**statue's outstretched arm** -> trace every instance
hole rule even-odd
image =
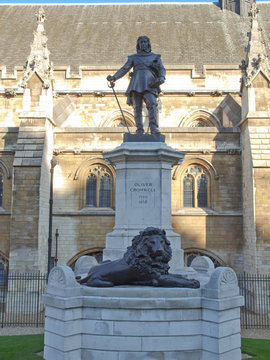
[[[133,66],[133,62],[131,58],[132,57],[128,57],[128,59],[124,66],[119,69],[113,76],[109,75],[107,78],[108,81],[115,81],[124,76]]]

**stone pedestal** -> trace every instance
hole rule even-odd
[[[168,239],[170,240],[173,253],[173,257],[170,263],[172,273],[179,271],[183,268],[183,252],[181,249],[180,235],[173,232],[171,222],[171,169],[173,165],[181,163],[185,154],[172,149],[163,142],[124,142],[120,146],[109,152],[103,154],[104,158],[111,164],[115,166],[116,172],[116,195],[115,193],[116,205],[115,226],[112,233],[107,234],[106,241],[106,247],[103,253],[104,260],[113,260],[121,258],[134,237],[142,230],[149,226],[165,229]]]
[[[239,290],[236,276],[233,270],[229,268],[218,268],[214,270],[208,283],[199,289],[142,287],[136,286],[120,286],[108,288],[90,288],[77,284],[74,275],[70,267],[54,267],[49,276],[47,292],[42,298],[46,306],[45,315],[45,336],[44,359],[49,360],[76,360],[80,359],[105,360],[152,360],[156,359],[173,360],[241,360],[240,315],[240,308],[243,304],[243,297],[239,296]]]

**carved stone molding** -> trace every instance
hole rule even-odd
[[[16,96],[16,89],[14,88],[5,88],[4,91],[4,95],[6,98],[10,98]]]
[[[75,281],[75,276],[71,268],[67,266],[57,266],[52,269],[49,275],[47,289],[47,294],[61,295],[66,296],[73,296],[80,295],[80,287],[76,280]]]
[[[203,289],[203,293],[205,297],[210,298],[208,297],[217,298],[224,298],[234,296],[239,296],[239,289],[238,284],[237,277],[233,269],[226,267],[217,267],[212,274],[210,279]]]

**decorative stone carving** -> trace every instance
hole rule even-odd
[[[53,83],[53,65],[49,58],[50,53],[47,47],[47,38],[46,33],[44,28],[45,14],[43,8],[40,8],[37,14],[37,29],[34,33],[34,40],[31,46],[31,51],[24,68],[25,69],[23,78],[20,85],[22,88],[26,88],[29,79],[30,79],[35,71],[41,79],[43,83],[43,88],[48,89]]]
[[[210,275],[214,270],[214,264],[210,258],[206,256],[196,256],[192,261],[190,266],[196,270],[197,272],[206,274]]]
[[[223,94],[224,93],[220,90],[215,90],[211,92],[210,95],[213,96],[222,96]]]
[[[270,84],[270,65],[269,58],[266,52],[264,44],[265,42],[263,38],[262,30],[258,23],[258,16],[259,10],[257,7],[256,2],[254,2],[248,14],[251,18],[251,31],[247,33],[249,40],[248,46],[246,48],[246,59],[242,60],[242,64],[239,66],[242,70],[242,86],[250,87],[253,81],[259,72],[262,72],[267,79]]]
[[[4,89],[5,93],[5,97],[10,98],[15,96],[16,94],[16,89],[14,88],[6,88]]]
[[[210,297],[215,298],[224,298],[234,296],[239,296],[239,289],[238,284],[237,277],[235,273],[232,268],[226,267],[219,267],[214,270],[208,283],[204,286],[203,291],[203,295],[208,298]]]
[[[97,262],[96,257],[84,255],[86,256],[82,256],[76,261],[74,270],[75,276],[79,276],[77,275],[83,276],[84,273],[86,275],[91,267],[97,264]]]
[[[224,271],[223,271],[219,279],[219,283],[220,287],[234,286],[238,286],[238,283],[237,278],[235,272],[230,268],[228,268]]]
[[[227,152],[229,155],[240,155],[241,153],[241,149],[228,149]]]
[[[79,295],[80,293],[80,288],[79,284],[75,281],[75,276],[71,268],[67,266],[57,266],[52,269],[49,275],[47,289],[47,293],[50,294],[70,296]]]

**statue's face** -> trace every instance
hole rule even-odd
[[[140,39],[139,38],[139,42],[138,40],[140,50],[144,51],[148,50],[149,42],[148,44],[148,39],[143,37]]]

